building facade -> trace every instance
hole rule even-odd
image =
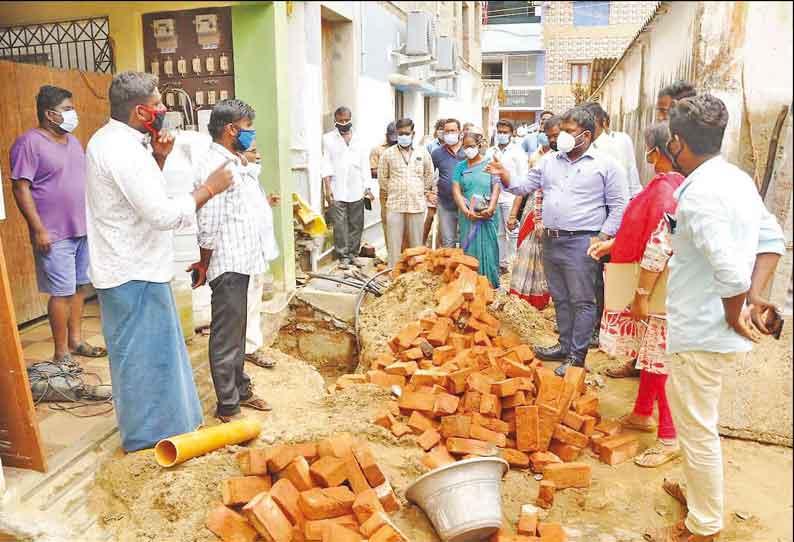
[[[289,148],[295,190],[319,213],[323,208],[320,169],[322,154],[321,135],[333,128],[333,111],[340,106],[348,106],[353,112],[353,130],[370,148],[384,143],[386,126],[395,119],[407,117],[415,121],[416,143],[431,135],[436,119],[452,117],[480,124],[483,115],[480,65],[482,2],[292,2],[288,16],[290,115],[291,136],[285,143]],[[379,202],[377,197],[371,210],[366,211],[364,241],[383,247]],[[329,231],[321,246],[303,245],[301,263],[305,266],[309,251],[312,268],[332,252],[332,235]]]
[[[518,125],[535,123],[544,107],[545,58],[540,3],[523,1],[489,1],[484,3],[482,62],[483,80],[500,82],[503,88],[498,117],[511,120]]]
[[[619,1],[596,0],[592,1],[575,1],[543,2],[543,43],[545,50],[545,85],[544,108],[556,112],[563,112],[588,96],[599,75],[603,75],[621,54],[643,24],[654,11],[659,2],[651,1]]]

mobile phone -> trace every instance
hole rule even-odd
[[[770,330],[772,335],[776,340],[780,340],[782,332],[784,325],[784,320],[782,314],[776,309],[771,309],[771,322],[769,315],[767,318],[767,326]]]
[[[199,272],[197,269],[193,269],[191,272],[192,286],[193,287],[195,288],[198,282],[199,278]]]

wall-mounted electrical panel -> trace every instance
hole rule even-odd
[[[153,13],[142,15],[144,54],[146,71],[158,76],[163,102],[170,112],[184,116],[181,126],[190,129],[199,129],[199,110],[210,110],[218,101],[235,97],[231,8],[227,7]],[[171,114],[171,125],[177,125],[175,116]],[[208,118],[206,114],[201,114],[202,119]]]

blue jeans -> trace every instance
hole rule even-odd
[[[584,361],[598,316],[596,312],[595,294],[595,286],[598,263],[586,254],[591,238],[597,232],[584,232],[578,236],[553,238],[544,236],[544,268],[550,293],[554,303],[562,350],[580,361]]]
[[[441,240],[441,246],[444,248],[454,248],[458,245],[459,237],[459,212],[457,207],[447,208],[440,201],[436,212],[439,221]]]

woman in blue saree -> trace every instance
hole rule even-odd
[[[483,135],[470,132],[463,138],[463,149],[467,159],[459,163],[453,174],[453,196],[460,212],[459,225],[461,246],[466,254],[479,260],[479,273],[487,277],[492,287],[497,289],[500,285],[499,271],[498,227],[499,219],[497,206],[500,190],[500,183],[492,181],[491,175],[483,171],[488,162],[479,151]]]

